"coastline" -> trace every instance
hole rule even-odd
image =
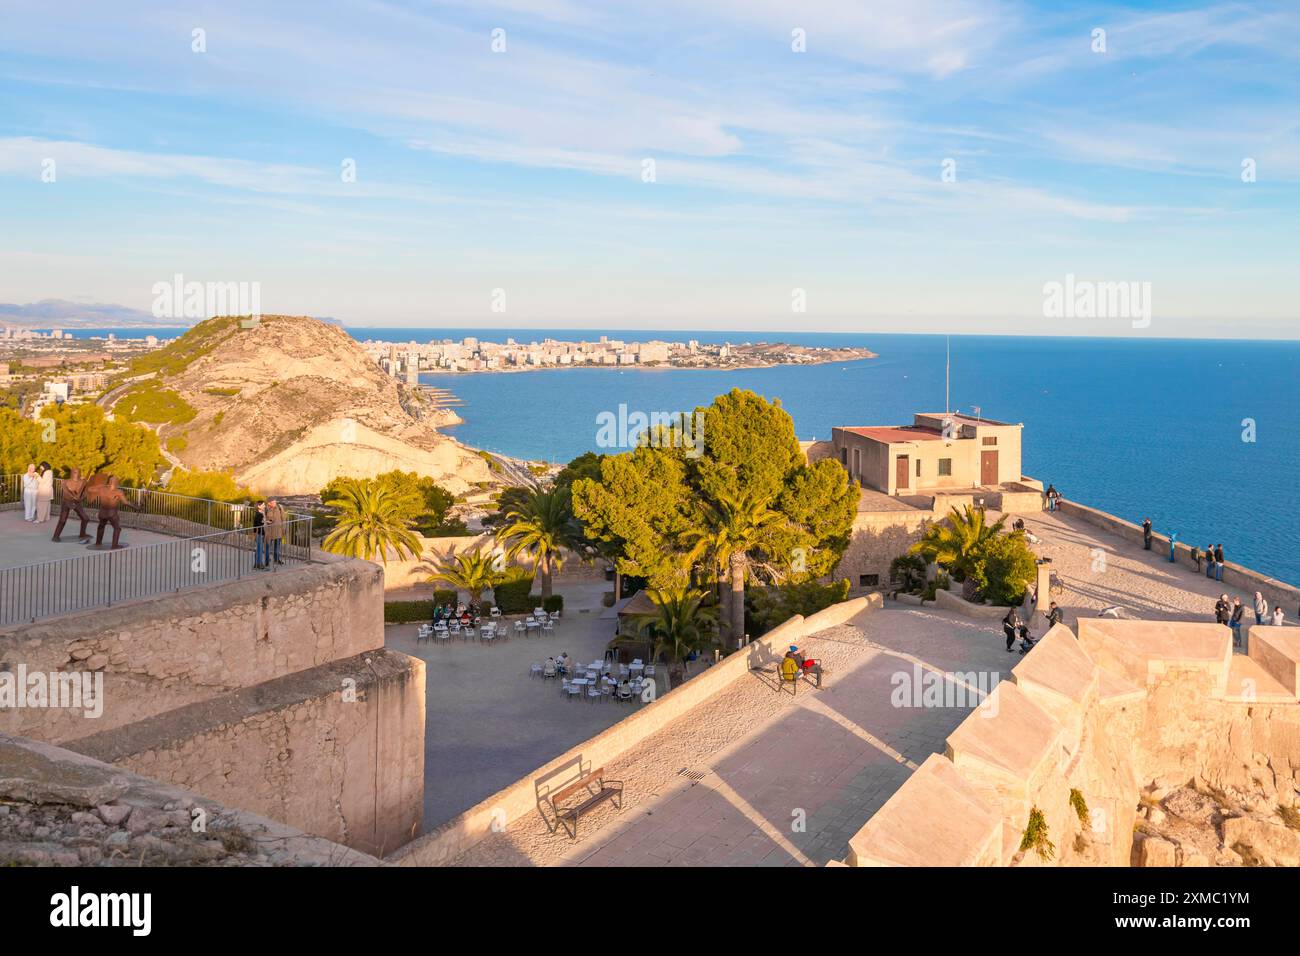
[[[838,357],[812,360],[804,362],[774,362],[737,365],[676,365],[669,363],[658,363],[651,365],[601,365],[589,363],[562,365],[515,366],[490,369],[422,369],[418,374],[422,377],[428,375],[461,375],[502,374],[573,370],[643,371],[648,372],[683,371],[723,372],[792,367],[805,367],[821,365],[844,364],[879,359],[878,353],[869,352],[864,355],[853,357]]]

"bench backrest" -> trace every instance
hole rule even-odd
[[[603,767],[597,768],[582,776],[576,781],[568,785],[550,796],[550,802],[554,805],[568,798],[578,791],[585,790],[593,783],[603,779]]]

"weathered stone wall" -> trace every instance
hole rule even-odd
[[[850,542],[843,557],[832,574],[833,580],[848,579],[852,588],[867,587],[860,584],[861,575],[878,575],[878,589],[886,590],[890,583],[890,565],[893,559],[907,552],[908,548],[921,537],[925,529],[936,517],[929,511],[901,511],[897,512],[859,513],[855,518]]]
[[[292,674],[72,742],[68,747],[84,754],[193,791],[218,802],[276,819],[309,833],[375,855],[383,855],[419,833],[423,800],[424,725],[424,663],[389,650],[378,650]]]
[[[1082,619],[1078,637],[1058,624],[949,738],[943,758],[951,767],[921,767],[850,841],[850,865],[1129,865],[1140,799],[1190,786],[1202,792],[1231,790],[1255,794],[1264,813],[1250,818],[1231,812],[1223,822],[1225,843],[1231,830],[1267,840],[1275,859],[1300,859],[1285,826],[1268,812],[1270,807],[1293,807],[1300,795],[1300,707],[1294,694],[1271,678],[1262,661],[1281,671],[1284,657],[1294,671],[1297,648],[1275,628],[1252,628],[1250,657],[1234,654],[1225,628],[1195,623]],[[1020,846],[1034,809],[1041,812],[1053,848],[1049,860]],[[1206,854],[1155,839],[1165,864],[1205,865]],[[1075,791],[1087,806],[1087,820],[1071,799]]]
[[[0,731],[55,742],[69,741],[241,688],[383,646],[383,571],[369,562],[321,556],[321,562],[276,572],[0,630],[0,663],[12,671],[25,664],[27,672],[79,671],[103,673],[104,704],[102,717],[88,721],[79,710],[43,708],[0,710]]]
[[[380,860],[263,817],[49,744],[0,734],[0,799],[20,810],[0,817],[0,865],[77,866],[112,865],[225,866],[378,866]],[[46,830],[37,837],[36,826]]]

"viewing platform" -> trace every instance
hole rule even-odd
[[[17,475],[0,477],[0,627],[211,585],[311,562],[311,517],[286,511],[279,563],[264,572],[255,569],[256,539],[252,526],[252,506],[189,497],[146,489],[123,488],[128,504],[119,511],[122,548],[110,549],[114,529],[106,525],[102,547],[95,547],[99,513],[95,505],[86,505],[88,539],[79,538],[80,519],[72,512],[58,542],[51,541],[62,502],[63,483],[57,482],[50,520],[40,523],[25,522]]]

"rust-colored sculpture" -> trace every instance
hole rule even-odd
[[[57,524],[51,540],[58,542],[71,512],[75,512],[80,520],[79,540],[88,539],[87,529],[89,518],[82,506],[83,493],[87,483],[82,477],[79,468],[72,467],[68,478],[63,481],[61,508]]]
[[[111,525],[113,529],[112,543],[109,549],[119,549],[123,547],[119,542],[121,528],[119,514],[119,508],[123,506],[137,512],[143,509],[132,504],[120,487],[116,476],[105,475],[101,472],[92,476],[82,490],[81,501],[98,509],[98,526],[94,548],[104,547],[102,543],[106,525]]]

